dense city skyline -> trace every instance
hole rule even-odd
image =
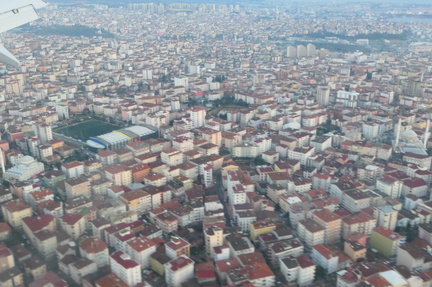
[[[40,0],[23,0],[0,5],[1,40],[0,63],[0,286],[59,287],[220,287],[328,287],[412,287],[432,285],[432,4],[401,1],[330,1],[124,1],[86,1],[43,4]]]

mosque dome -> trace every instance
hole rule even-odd
[[[285,124],[283,128],[285,129],[289,128],[290,129],[296,129],[296,130],[301,128],[301,127],[300,123],[296,122],[291,122],[287,124]]]
[[[20,164],[27,165],[28,165],[34,162],[35,161],[33,157],[31,156],[25,156],[20,159]]]
[[[417,142],[419,139],[417,134],[412,130],[407,130],[402,133],[403,140],[407,142]]]

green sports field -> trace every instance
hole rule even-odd
[[[61,128],[57,129],[54,129],[54,132],[76,139],[79,139],[85,141],[90,137],[92,137],[108,133],[121,128],[119,126],[103,122],[96,120],[90,120],[82,122],[76,124]]]

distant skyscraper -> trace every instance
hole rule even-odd
[[[298,45],[297,48],[297,57],[306,57],[307,55],[307,51],[306,47],[302,45]]]
[[[317,87],[316,102],[319,104],[325,106],[327,106],[329,102],[330,90],[328,86],[319,86]]]
[[[35,135],[40,141],[40,143],[44,144],[45,143],[48,141],[52,140],[52,129],[50,125],[41,122],[37,122],[34,127]]]
[[[312,44],[308,43],[306,49],[307,47],[307,56],[310,57],[315,56],[316,54],[316,46]]]
[[[288,46],[287,49],[287,57],[289,58],[293,58],[297,57],[297,51],[296,47],[290,46]]]

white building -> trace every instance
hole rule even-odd
[[[179,287],[185,282],[193,278],[194,274],[194,261],[184,255],[183,255],[169,262],[164,265],[165,273],[165,281],[169,287]]]
[[[177,86],[182,86],[186,88],[187,90],[189,86],[188,79],[187,77],[175,77],[174,80],[174,84],[177,88]]]
[[[302,255],[296,258],[291,257],[280,260],[280,269],[282,274],[289,283],[296,283],[300,286],[308,286],[312,285],[315,276],[315,272],[316,266],[312,260],[306,255]]]
[[[287,49],[287,57],[289,58],[293,58],[297,57],[297,48],[292,46],[288,46]]]
[[[311,257],[315,264],[319,265],[325,269],[328,274],[338,271],[347,267],[351,264],[351,260],[348,255],[344,254],[343,251],[336,247],[335,246],[330,248],[322,244],[316,245],[312,247]]]
[[[307,55],[307,50],[305,46],[303,45],[298,45],[297,48],[297,57],[306,57]]]
[[[100,239],[96,237],[89,237],[80,242],[79,247],[81,257],[89,259],[95,262],[98,268],[101,268],[109,264],[109,253],[108,248],[105,242]]]
[[[360,94],[356,92],[352,92],[341,90],[340,90],[337,92],[336,103],[342,103],[344,107],[350,108],[354,108],[357,107],[359,95]]]
[[[235,216],[237,223],[237,224],[241,229],[244,232],[249,232],[250,230],[250,224],[256,221],[257,219],[256,215],[255,214],[252,210],[242,210],[244,211],[240,211],[236,212]]]
[[[62,105],[60,104],[55,106],[57,112],[60,119],[69,119],[69,107],[66,105]]]
[[[84,168],[84,164],[80,162],[76,161],[71,161],[73,162],[70,162],[62,164],[61,168],[63,172],[67,175],[68,178],[73,178],[78,177],[83,174],[84,174],[85,170]]]
[[[398,198],[401,196],[402,190],[402,181],[401,181],[394,177],[388,175],[384,175],[383,178],[377,180],[376,184],[376,188],[380,191],[384,193],[393,198]]]
[[[373,122],[364,122],[362,125],[362,133],[365,139],[371,140],[374,139],[378,138],[380,135],[380,127],[377,123]]]
[[[206,250],[207,254],[210,255],[215,247],[222,246],[224,241],[224,234],[223,229],[217,226],[212,226],[210,227],[209,227],[204,230],[204,234]]]
[[[260,153],[260,149],[258,146],[249,144],[250,143],[244,143],[244,144],[234,147],[232,151],[233,157],[238,157],[253,158],[257,157]]]
[[[29,179],[35,175],[40,173],[44,171],[44,164],[37,161],[32,157],[30,156],[25,156],[21,158],[20,157],[19,164],[13,167],[6,171],[4,175],[4,179],[14,181],[24,181]]]
[[[307,56],[310,57],[315,56],[316,54],[316,46],[310,43],[308,44],[307,44],[306,48],[307,52]]]
[[[156,250],[156,244],[150,239],[146,237],[143,236],[127,241],[127,246],[128,254],[130,254],[133,260],[140,264],[142,270],[143,269],[148,268],[150,264],[150,257]]]
[[[192,121],[192,128],[200,127],[205,125],[206,110],[204,108],[198,107],[192,107],[189,111],[190,117]]]
[[[218,246],[214,247],[211,254],[211,258],[215,261],[226,260],[230,258],[230,250],[228,246],[226,245],[222,245],[224,246]]]
[[[327,86],[319,86],[317,87],[316,102],[319,104],[323,106],[327,106],[329,104],[330,92],[330,88]]]
[[[209,187],[213,185],[213,168],[212,164],[203,164],[199,166],[199,173],[201,177],[203,183],[205,187]]]
[[[42,143],[43,144],[53,139],[52,134],[52,130],[51,126],[45,123],[41,122],[37,122],[34,127],[35,135],[38,139],[39,137],[40,143]]]
[[[140,265],[136,261],[132,260],[129,255],[121,251],[117,251],[111,255],[110,266],[112,272],[116,274],[116,275],[130,286],[134,286],[137,284],[142,282],[141,270]]]
[[[387,206],[374,207],[374,210],[373,215],[377,220],[377,226],[382,226],[388,228],[386,229],[394,230],[396,227],[398,219],[398,215],[399,211],[394,209],[389,205],[385,205]]]
[[[315,151],[315,148],[311,146],[305,146],[301,147],[298,147],[293,150],[288,150],[288,158],[300,161],[301,165],[306,165],[307,161],[307,159],[313,155]]]

